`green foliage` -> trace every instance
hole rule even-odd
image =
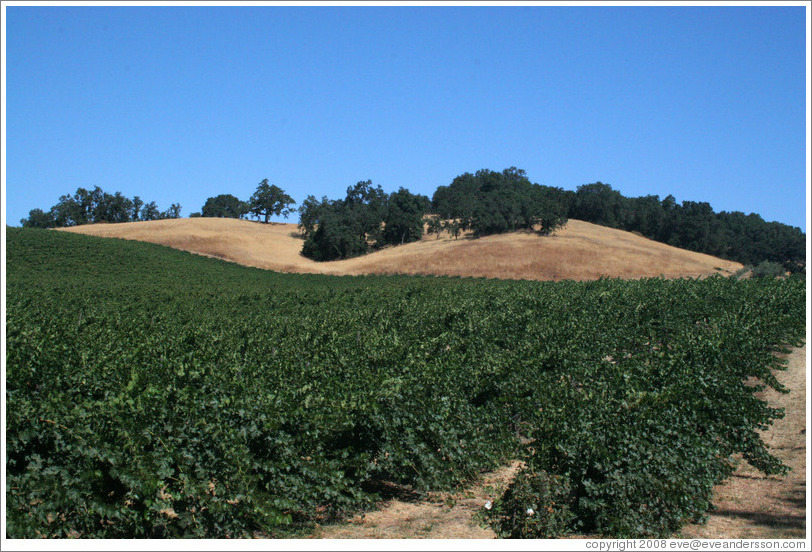
[[[403,188],[387,196],[380,186],[373,187],[371,181],[362,181],[347,189],[346,197],[342,200],[330,200],[325,197],[319,202],[314,196],[308,196],[299,209],[300,217],[299,228],[305,238],[302,255],[318,261],[328,261],[358,256],[385,245],[397,245],[421,239],[423,231],[423,217],[428,201],[425,196],[416,195]]]
[[[438,240],[443,230],[443,221],[436,216],[434,217],[430,217],[426,219],[427,225],[426,231],[430,235],[434,234]]]
[[[388,197],[380,185],[373,188],[371,180],[357,182],[356,186],[348,187],[345,199],[340,203],[336,202],[336,206],[340,206],[342,215],[357,229],[358,238],[373,244],[381,239],[381,226],[386,214]]]
[[[217,196],[208,198],[201,211],[201,216],[206,217],[235,218],[241,219],[249,213],[249,205],[230,194],[221,194]]]
[[[474,175],[466,173],[455,178],[450,186],[442,186],[437,189],[432,200],[432,207],[441,218],[460,220],[462,228],[471,229],[475,237],[524,229],[537,229],[543,236],[550,233],[565,223],[567,208],[562,190],[530,183],[523,170],[511,167],[500,173],[484,169]]]
[[[419,240],[423,234],[423,215],[425,211],[425,202],[421,200],[421,196],[412,194],[407,190],[401,187],[398,191],[389,195],[386,204],[386,212],[384,220],[384,227],[382,233],[382,243],[398,245]]]
[[[462,232],[466,227],[465,223],[459,220],[452,219],[442,221],[441,226],[442,230],[446,231],[456,240]]]
[[[786,269],[782,264],[768,261],[764,261],[752,269],[751,277],[756,278],[769,278],[784,277],[786,274]]]
[[[783,389],[771,372],[784,366],[773,353],[804,336],[805,283],[794,279],[532,282],[450,278],[352,277],[275,274],[148,244],[56,232],[7,228],[6,496],[8,537],[241,537],[261,533],[276,537],[365,508],[376,498],[367,482],[384,479],[426,490],[448,489],[522,454],[528,468],[499,507],[502,527],[526,537],[575,529],[608,536],[662,535],[706,511],[712,486],[731,473],[730,456],[738,453],[766,474],[783,470],[757,433],[782,415],[755,395],[766,386]],[[533,498],[539,517],[510,519],[523,501]]]
[[[144,205],[141,211],[140,220],[142,221],[159,220],[161,217],[161,213],[158,208],[156,203],[154,201]]]
[[[34,208],[29,213],[29,218],[22,218],[20,222],[22,227],[47,229],[45,228],[51,228],[55,226],[54,214],[50,212],[45,212],[38,208]]]
[[[569,211],[569,217],[611,227],[618,227],[622,215],[621,210],[622,195],[617,191],[612,189],[611,186],[600,182],[578,186],[574,199]]]
[[[713,255],[751,265],[767,261],[781,264],[786,271],[804,273],[806,263],[805,234],[798,228],[775,222],[766,222],[757,214],[746,215],[740,212],[715,212],[707,202],[684,201],[679,205],[671,194],[661,201],[658,196],[624,197],[609,185],[599,182],[579,186],[569,204],[568,217],[639,233],[646,237],[678,247]]]
[[[97,186],[91,191],[79,187],[75,194],[61,196],[58,203],[46,213],[40,209],[31,210],[27,219],[20,219],[21,226],[32,228],[45,228],[62,227],[103,222],[115,223],[164,218],[179,218],[182,206],[173,203],[167,211],[161,213],[153,201],[145,206],[140,197],[136,196],[131,200],[120,193],[108,194]]]
[[[298,227],[302,235],[306,238],[314,233],[323,211],[329,209],[330,205],[330,201],[325,195],[319,202],[314,195],[308,195],[298,209],[300,217]]]
[[[297,203],[278,186],[269,184],[268,178],[259,183],[255,192],[251,197],[248,203],[248,211],[257,218],[264,217],[264,221],[267,225],[271,216],[284,216],[286,219],[292,211],[290,206]],[[238,212],[242,210],[242,206],[236,204],[235,208]]]
[[[327,261],[363,255],[369,251],[369,241],[361,219],[356,216],[340,202],[331,202],[319,210],[318,225],[314,231],[307,236],[302,251],[302,255],[317,261]]]
[[[160,214],[160,219],[175,219],[180,218],[181,208],[180,204],[174,203],[170,205],[168,210]]]
[[[537,439],[526,457],[529,466],[568,478],[572,487],[576,531],[621,537],[666,536],[688,521],[700,519],[709,506],[713,486],[733,472],[732,457],[739,452],[752,465],[766,474],[781,473],[786,469],[768,452],[757,433],[783,414],[754,395],[768,385],[785,392],[770,370],[784,368],[774,344],[800,339],[801,320],[788,312],[794,310],[786,287],[762,285],[756,280],[737,282],[731,279],[711,278],[698,287],[695,282],[674,281],[662,286],[648,286],[644,295],[631,288],[604,289],[598,297],[607,308],[597,315],[614,330],[593,334],[591,346],[597,355],[574,363],[551,383],[535,419],[528,421],[528,437]],[[747,378],[758,378],[763,385],[748,386]],[[759,303],[770,313],[757,313]],[[792,337],[783,333],[793,326]]]
[[[525,466],[517,474],[501,498],[496,501],[492,509],[486,512],[486,516],[499,538],[521,538],[548,539],[562,537],[570,531],[574,517],[569,506],[572,500],[569,482],[562,476],[551,475],[543,471],[535,471],[531,468]]]

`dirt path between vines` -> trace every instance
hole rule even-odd
[[[791,392],[785,395],[769,389],[764,395],[771,405],[785,408],[785,418],[775,421],[771,429],[763,434],[764,439],[775,455],[792,469],[786,476],[766,476],[746,465],[741,465],[731,479],[716,488],[714,501],[715,511],[711,513],[706,524],[686,526],[678,536],[690,538],[806,538],[806,346],[794,350],[788,357],[789,364],[786,372],[778,372],[777,377]]]
[[[482,509],[485,503],[500,496],[518,470],[521,463],[516,462],[499,470],[483,475],[481,481],[464,491],[457,493],[431,493],[426,498],[403,493],[384,502],[380,510],[356,516],[342,524],[321,527],[314,533],[313,538],[338,539],[492,539],[497,535],[489,528],[479,526],[474,515]]]
[[[773,406],[785,408],[786,416],[776,422],[764,436],[773,453],[792,469],[785,477],[765,476],[745,465],[740,466],[734,476],[715,489],[714,510],[706,524],[686,526],[675,538],[806,538],[806,350],[805,346],[793,350],[789,357],[788,371],[777,373],[778,378],[791,392],[785,395],[770,390],[764,395]],[[319,527],[312,537],[328,539],[412,539],[429,538],[481,539],[496,538],[492,529],[479,526],[476,515],[487,501],[499,497],[520,466],[516,463],[484,476],[482,480],[465,491],[456,494],[433,493],[426,497],[418,497],[404,493],[384,501],[379,510],[356,516],[342,524]]]

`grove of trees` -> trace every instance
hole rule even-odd
[[[305,239],[302,254],[317,261],[327,261],[358,256],[387,245],[400,245],[421,239],[426,223],[428,232],[438,234],[446,230],[456,239],[464,230],[470,230],[475,237],[529,228],[543,234],[548,234],[566,222],[567,205],[563,200],[563,190],[530,183],[523,170],[512,167],[500,172],[482,169],[475,174],[466,173],[454,179],[450,186],[439,186],[432,200],[420,194],[413,194],[403,187],[387,195],[380,186],[374,187],[370,181],[362,181],[347,189],[346,198],[338,200],[308,196],[299,208],[300,220],[299,227]],[[428,212],[436,214],[439,218],[424,218]]]
[[[400,245],[421,239],[426,225],[428,233],[438,235],[446,231],[456,239],[467,230],[473,238],[520,230],[530,230],[546,236],[563,225],[571,218],[633,232],[670,245],[754,266],[764,263],[779,264],[789,272],[804,273],[806,264],[806,235],[799,228],[776,222],[768,222],[756,213],[715,212],[707,202],[683,201],[680,205],[671,194],[663,199],[656,195],[627,197],[601,181],[580,186],[574,191],[532,183],[521,168],[510,167],[500,172],[486,169],[460,174],[448,185],[438,187],[431,198],[401,188],[390,195],[367,179],[348,188],[345,198],[334,200],[308,195],[298,209],[300,229],[305,240],[302,254],[314,260],[327,261],[358,256],[387,245]],[[173,203],[166,211],[160,211],[154,201],[146,204],[137,196],[131,199],[118,192],[110,195],[97,186],[91,191],[80,187],[73,195],[60,196],[58,203],[48,210],[34,209],[21,222],[22,226],[44,228],[79,225],[100,222],[128,222],[180,217],[181,206]],[[242,218],[250,216],[268,223],[272,216],[290,216],[296,201],[281,188],[263,179],[247,202],[231,194],[222,194],[208,198],[201,211],[191,216]],[[423,218],[427,213],[433,213],[435,217]]]
[[[79,187],[74,195],[62,195],[58,202],[47,211],[37,208],[30,210],[28,218],[20,219],[21,226],[26,227],[43,228],[64,227],[103,222],[113,223],[176,218],[180,218],[181,206],[175,202],[165,211],[160,211],[154,201],[145,204],[138,195],[131,199],[118,192],[110,194],[96,186],[92,191]]]
[[[531,183],[523,170],[511,167],[499,172],[483,169],[474,174],[465,173],[455,178],[450,185],[438,187],[433,196],[431,209],[443,219],[456,219],[460,230],[471,230],[475,237],[514,231],[522,229],[535,230],[545,236],[567,222],[567,209],[563,190]]]
[[[423,217],[431,205],[426,196],[416,195],[403,188],[391,194],[386,194],[380,186],[373,187],[372,181],[359,181],[355,186],[348,187],[345,199],[331,200],[324,197],[319,201],[313,196],[308,196],[299,208],[300,218],[299,227],[305,239],[302,254],[317,261],[326,261],[354,257],[387,245],[397,245],[419,240],[423,233]]]
[[[750,265],[757,265],[763,262],[780,263],[789,272],[804,272],[806,263],[805,233],[799,228],[776,222],[766,222],[760,215],[753,213],[746,215],[741,212],[715,212],[707,202],[684,201],[679,205],[671,194],[661,200],[657,195],[625,197],[606,183],[598,182],[579,186],[575,192],[569,191],[563,194],[564,201],[569,205],[568,214],[571,218],[638,233],[648,238],[677,247],[708,254]]]

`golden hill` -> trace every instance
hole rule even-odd
[[[319,264],[300,255],[302,243],[295,224],[263,224],[243,220],[212,218],[188,218],[130,223],[85,225],[60,230],[98,236],[129,239],[154,243],[235,262],[243,265],[285,272],[345,275],[376,274],[420,274],[541,280],[587,280],[605,277],[637,278],[644,277],[698,277],[718,273],[729,275],[742,268],[741,264],[673,247],[626,232],[572,219],[551,237],[522,232],[490,236],[478,239],[427,236],[421,241],[396,247],[389,247],[362,257]]]

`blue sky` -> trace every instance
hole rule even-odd
[[[402,186],[427,195],[464,172],[513,166],[525,169],[531,181],[569,189],[601,180],[628,196],[655,194],[710,203],[715,210],[753,212],[806,230],[806,59],[804,7],[419,6],[241,7],[31,7],[7,6],[7,136],[6,223],[16,225],[33,207],[48,209],[64,194],[95,186],[156,202],[161,210],[178,201],[183,217],[200,210],[207,197],[227,192],[246,200],[265,177],[301,202],[308,195],[342,198],[347,187],[367,178],[391,192]]]

